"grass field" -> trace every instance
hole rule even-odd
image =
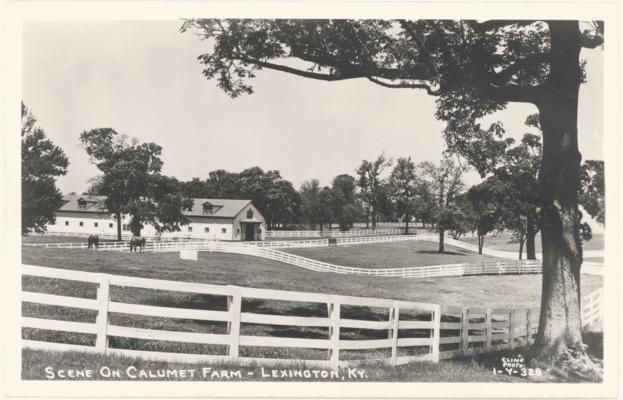
[[[274,261],[248,256],[232,254],[200,252],[198,262],[179,259],[179,253],[148,253],[138,254],[101,251],[54,249],[38,249],[23,247],[22,261],[27,264],[149,278],[214,284],[231,285],[332,294],[373,297],[456,305],[498,307],[507,306],[520,307],[535,306],[539,304],[541,284],[541,275],[474,276],[421,279],[413,279],[344,275],[311,271]],[[586,294],[602,285],[602,278],[597,276],[583,276],[582,288]],[[363,244],[360,249],[372,246]]]
[[[505,234],[498,234],[485,237],[484,247],[495,250],[517,252],[519,251],[519,243],[509,243],[511,240],[511,235]],[[593,234],[593,238],[589,241],[583,244],[583,250],[604,250],[604,234]],[[462,237],[461,240],[471,244],[478,245],[478,237]],[[541,252],[541,237],[539,233],[535,239],[535,244],[536,252]],[[525,254],[525,244],[524,246],[524,256]]]
[[[337,246],[317,248],[283,249],[284,251],[306,257],[330,263],[345,266],[372,268],[390,268],[411,267],[459,263],[472,263],[496,261],[500,259],[488,256],[481,256],[473,252],[446,245],[444,254],[437,253],[438,247],[437,242],[423,241],[406,241],[404,242],[359,244],[348,246]]]
[[[150,253],[138,254],[84,250],[46,249],[23,247],[23,263],[69,269],[160,279],[324,293],[385,298],[464,306],[493,307],[533,307],[539,304],[541,275],[507,276],[480,276],[430,279],[408,279],[342,275],[310,271],[260,258],[231,254],[201,252],[198,262],[180,260],[178,253]],[[451,361],[428,368],[417,364],[394,369],[371,365],[371,380],[458,381],[477,381],[500,380],[479,364],[472,361]],[[225,297],[152,290],[113,287],[110,299],[127,303],[203,309],[226,310]],[[112,324],[139,328],[223,334],[226,330],[225,323],[182,319],[136,316],[111,313],[110,318]],[[111,347],[205,354],[225,354],[225,346],[203,345],[110,337],[109,342]],[[31,351],[24,351],[26,361],[23,366],[24,379],[40,379],[42,365],[59,365],[90,362],[100,366],[102,357]],[[95,298],[96,288],[94,284],[24,276],[22,283],[23,290],[88,298]],[[312,303],[293,303],[245,299],[241,311],[285,315],[327,317],[326,306]],[[22,316],[86,322],[95,322],[96,313],[91,311],[23,302]],[[296,327],[250,324],[241,324],[241,335],[265,335],[310,338],[328,338],[328,328]],[[325,359],[327,351],[308,349],[241,347],[241,356],[283,358]],[[22,337],[28,339],[94,345],[94,335],[34,329],[22,329]],[[366,318],[376,320],[387,319],[387,311],[354,306],[342,307],[342,317],[356,318],[364,313]],[[377,339],[386,337],[387,330],[341,329],[341,339]],[[363,352],[357,351],[343,351],[341,359],[362,359],[386,356],[387,349]],[[587,293],[601,286],[601,277],[585,276],[582,282],[582,290]],[[118,362],[128,366],[128,361],[111,359],[104,363]],[[418,337],[422,332],[407,333],[407,337]]]
[[[24,244],[49,243],[87,243],[87,237],[67,236],[62,236],[40,235],[34,235],[32,236],[21,236],[22,242]],[[113,242],[117,239],[108,239],[100,238],[99,241],[102,242]]]

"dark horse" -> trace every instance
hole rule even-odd
[[[88,246],[89,250],[90,249],[93,247],[98,248],[99,246],[99,237],[96,235],[89,235],[87,240]]]
[[[138,248],[140,248],[140,252],[142,253],[146,243],[146,239],[138,236],[132,236],[129,243],[130,245],[130,251],[133,252],[139,252]]]

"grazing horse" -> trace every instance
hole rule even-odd
[[[133,235],[130,241],[130,251],[133,252],[138,252],[139,250],[136,248],[140,248],[140,251],[142,253],[146,243],[146,239],[142,237],[134,236]]]
[[[89,250],[90,249],[94,246],[97,249],[99,246],[99,237],[96,235],[89,235],[87,240],[88,246]]]

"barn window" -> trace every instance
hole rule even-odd
[[[122,230],[125,231],[129,231],[129,225],[127,224],[123,224],[122,226]]]
[[[83,226],[83,222],[81,220],[79,223],[79,226]]]
[[[69,226],[69,221],[65,221],[65,226]]]
[[[192,232],[192,227],[189,226],[188,228],[188,232]]]
[[[213,214],[213,206],[210,204],[204,204],[203,207],[203,214],[205,215],[209,215]]]
[[[113,223],[109,223],[109,228],[112,228],[113,227]]]
[[[209,227],[205,227],[204,230],[205,233],[209,233]]]
[[[223,234],[227,233],[227,229],[226,228],[222,228],[222,232]]]
[[[253,219],[253,210],[251,209],[250,208],[247,212],[247,219]]]
[[[81,210],[86,210],[87,206],[86,208],[86,201],[82,200],[83,201],[78,201],[78,209]]]
[[[94,222],[94,227],[98,227],[98,222]]]

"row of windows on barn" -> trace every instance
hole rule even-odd
[[[125,231],[130,231],[129,225],[127,224],[123,224],[122,226],[122,230]],[[205,226],[204,230],[205,234],[210,232],[210,228]],[[226,234],[227,233],[227,229],[226,228],[222,228],[221,230],[222,234]],[[84,225],[83,221],[79,221],[79,225],[80,227],[84,226]],[[69,226],[70,222],[69,221],[65,221],[65,226]],[[94,227],[98,227],[99,226],[98,222],[94,222]],[[188,232],[192,232],[192,227],[188,226]],[[113,228],[113,223],[109,223],[109,228]],[[51,225],[54,225],[54,222],[52,222]]]

